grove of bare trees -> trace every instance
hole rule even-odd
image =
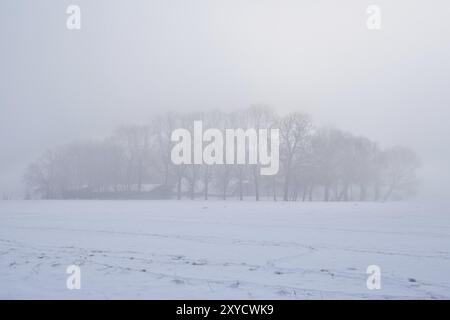
[[[75,142],[47,151],[36,161],[29,165],[24,176],[27,198],[60,199],[218,199],[293,201],[380,201],[405,199],[415,193],[418,185],[416,172],[420,165],[417,155],[410,149],[400,146],[382,149],[375,141],[330,127],[316,128],[307,114],[295,113],[279,116],[270,108],[263,106],[253,106],[243,111],[227,113],[219,111],[180,114],[170,113],[156,115],[145,125],[130,125],[120,127],[107,138],[100,141]],[[173,130],[181,127],[191,130],[194,120],[202,120],[204,127],[224,130],[228,128],[280,128],[280,171],[272,176],[260,176],[258,165],[174,165],[170,158],[172,146],[171,135]]]

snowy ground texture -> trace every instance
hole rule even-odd
[[[0,298],[7,299],[86,299],[123,298],[152,299],[307,299],[450,299],[450,216],[449,207],[416,203],[307,203],[208,201],[0,201]],[[72,264],[81,266],[81,290],[66,289],[66,267]],[[381,290],[368,290],[366,286],[366,267],[373,264],[381,267]]]

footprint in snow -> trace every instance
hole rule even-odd
[[[280,271],[279,271],[275,271],[274,273],[278,275],[280,275],[284,273]]]
[[[172,282],[178,285],[184,284],[184,281],[179,279],[175,279],[173,280],[172,281]]]
[[[285,296],[293,294],[292,293],[286,290],[282,290],[284,289],[277,291],[277,294],[281,296]]]

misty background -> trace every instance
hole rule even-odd
[[[367,135],[384,146],[402,144],[416,150],[423,163],[420,173],[422,179],[421,198],[445,198],[448,194],[450,153],[449,149],[450,129],[448,125],[450,100],[450,22],[448,1],[364,1],[350,0],[337,3],[330,1],[221,0],[95,1],[43,1],[19,0],[0,2],[0,193],[21,197],[24,191],[22,178],[26,166],[46,149],[75,140],[107,136],[117,125],[144,123],[152,114],[166,110],[181,111],[220,109],[225,110],[239,110],[258,103],[269,105],[280,113],[292,111],[308,112],[318,124],[331,124],[354,133]],[[81,30],[70,31],[66,27],[66,9],[71,3],[81,7]],[[368,30],[366,8],[375,3],[382,9],[381,31]]]

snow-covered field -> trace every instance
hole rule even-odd
[[[50,298],[72,299],[89,298],[212,299],[289,299],[336,298],[341,299],[426,298],[437,299],[450,298],[450,213],[447,206],[412,203],[308,203],[208,201],[0,201],[0,299],[33,298],[45,299]],[[81,290],[66,289],[66,267],[73,264],[81,266]],[[377,264],[381,269],[381,290],[368,290],[366,286],[366,267]]]

